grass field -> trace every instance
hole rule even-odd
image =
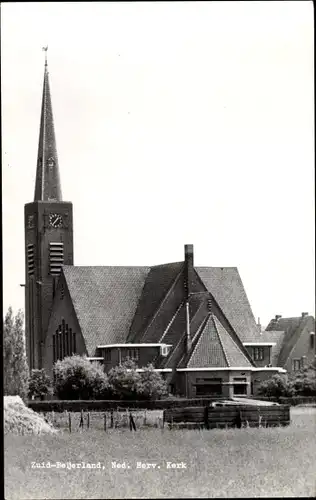
[[[291,413],[292,422],[289,427],[281,428],[237,429],[202,431],[147,429],[131,432],[127,429],[115,429],[104,432],[96,430],[69,433],[61,431],[58,435],[24,436],[5,435],[5,500],[22,499],[140,498],[197,497],[257,497],[316,496],[315,460],[316,456],[316,408],[292,408]],[[99,464],[101,469],[32,468],[32,462],[53,464],[57,462],[78,464],[83,461],[87,464]],[[137,462],[156,464],[156,469],[137,468]],[[167,462],[185,463],[186,468],[167,468]],[[126,464],[126,468],[111,468],[114,461]]]

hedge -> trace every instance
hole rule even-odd
[[[227,400],[231,398],[215,397],[199,399],[170,399],[150,401],[108,400],[60,400],[28,401],[28,407],[37,412],[52,412],[50,411],[61,412],[65,411],[80,412],[81,410],[92,411],[102,411],[122,409],[135,409],[162,410],[174,408],[184,408],[190,406],[206,406],[212,401],[217,401],[221,399]],[[298,396],[289,398],[282,397],[278,398],[253,397],[247,399],[259,399],[265,401],[277,402],[288,405],[293,406],[301,404],[316,404],[316,397],[309,397]]]
[[[212,401],[216,401],[220,399],[228,399],[226,398],[220,398],[189,399],[170,399],[150,401],[144,400],[140,401],[120,400],[64,400],[28,401],[28,407],[37,412],[61,412],[65,411],[80,412],[81,410],[92,411],[101,411],[123,409],[136,409],[159,410],[174,408],[193,406],[202,406],[207,405]]]

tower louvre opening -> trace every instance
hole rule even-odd
[[[61,272],[61,269],[64,263],[64,247],[62,242],[50,242],[49,249],[49,254],[50,274],[53,276],[59,276]]]
[[[34,245],[32,244],[28,244],[27,247],[27,255],[28,271],[28,275],[33,275],[34,273],[35,264],[34,263]]]

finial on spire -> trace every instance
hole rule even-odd
[[[45,69],[47,66],[47,54],[48,46],[44,47],[42,47],[42,50],[45,51]]]

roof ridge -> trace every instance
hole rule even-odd
[[[212,313],[212,317],[217,334],[222,348],[223,350],[224,356],[226,360],[227,366],[229,367],[231,366],[227,356],[226,349],[225,349],[222,341],[221,336],[217,327],[216,321],[214,319]]]
[[[184,304],[184,301],[182,301],[179,306],[176,310],[176,311],[172,317],[172,318],[168,324],[162,336],[159,341],[160,342],[162,342],[163,338],[165,337],[169,330],[171,326],[174,321],[180,310]]]

